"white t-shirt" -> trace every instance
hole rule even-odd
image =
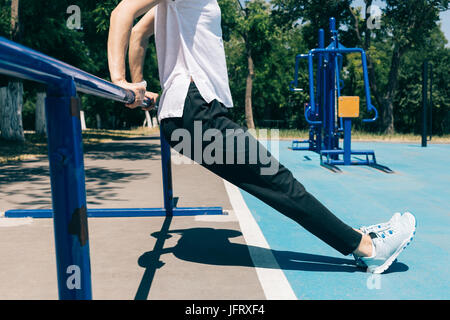
[[[190,83],[192,78],[202,96],[208,103],[215,99],[222,103],[229,108],[234,107],[229,86],[227,69],[221,27],[221,12],[217,0],[165,0],[157,5],[155,12],[155,38],[160,80],[163,91],[159,103],[158,116],[159,120],[172,117],[182,117],[184,105]]]

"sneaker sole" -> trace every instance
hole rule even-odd
[[[367,269],[367,273],[368,272],[375,274],[380,274],[386,271],[392,264],[396,259],[401,252],[411,243],[415,235],[416,230],[417,222],[414,216],[413,215],[414,221],[414,228],[411,233],[408,237],[391,257],[388,258],[384,264],[375,268],[371,270]]]

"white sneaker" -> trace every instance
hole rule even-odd
[[[364,234],[368,234],[371,232],[378,232],[386,230],[386,229],[391,227],[392,223],[396,222],[401,216],[401,214],[400,212],[396,212],[391,218],[388,222],[377,224],[369,226],[363,226],[359,228]]]
[[[410,213],[406,212],[401,217],[391,224],[391,226],[384,230],[379,232],[372,232],[368,234],[372,237],[373,249],[373,255],[370,257],[363,257],[359,258],[367,265],[367,271],[373,273],[380,274],[387,270],[397,257],[409,244],[412,240],[414,236],[416,228],[416,221],[414,216]]]
[[[391,227],[393,223],[394,223],[401,217],[401,213],[397,212],[391,217],[392,218],[388,221],[383,223],[360,227],[359,230],[363,232],[364,234],[368,234],[372,232],[381,232]],[[362,268],[366,268],[367,266],[360,258],[360,257],[354,254],[353,255],[353,256],[355,260],[356,266]]]

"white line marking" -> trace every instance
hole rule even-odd
[[[238,219],[242,233],[249,248],[250,255],[253,262],[260,282],[265,294],[267,300],[298,300],[284,273],[280,268],[275,258],[270,250],[268,243],[246,204],[238,188],[230,183],[224,180],[225,187],[227,191],[231,204]]]

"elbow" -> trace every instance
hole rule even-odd
[[[112,23],[116,21],[124,20],[127,17],[123,16],[128,14],[127,10],[123,10],[126,8],[122,5],[122,3],[121,1],[111,13],[110,18],[110,23]],[[131,19],[134,17],[130,17]]]
[[[119,7],[117,7],[111,12],[110,19],[110,25],[114,24],[115,21],[117,21],[117,17],[120,13],[120,11]]]
[[[119,5],[115,7],[111,13],[110,18],[110,20],[114,20],[116,18],[120,11],[120,3]]]

